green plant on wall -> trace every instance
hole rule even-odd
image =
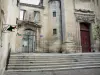
[[[95,25],[95,30],[94,28],[95,32],[94,39],[97,40],[99,40],[100,42],[100,24],[96,24],[98,25]]]
[[[100,24],[96,24],[98,25],[95,25],[94,30],[94,40],[95,40],[99,41],[99,50],[100,52]]]

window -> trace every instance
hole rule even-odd
[[[97,0],[97,4],[99,7],[99,0]]]
[[[24,20],[24,18],[25,10],[20,10],[20,20]]]
[[[82,2],[90,2],[92,0],[79,0]]]
[[[56,35],[57,33],[57,29],[53,29],[53,35]]]
[[[20,0],[17,0],[17,6],[18,6],[20,2],[18,1]]]
[[[96,3],[94,2],[96,1],[92,0],[93,3]]]
[[[56,17],[56,12],[53,12],[53,17]]]
[[[18,18],[16,18],[16,24],[18,24]]]
[[[40,12],[38,11],[34,11],[34,22],[40,22]]]

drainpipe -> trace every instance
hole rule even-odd
[[[61,44],[64,44],[65,38],[65,29],[66,31],[65,27],[66,29],[65,24],[65,15],[64,4],[64,0],[59,0],[60,4],[60,16],[61,20],[60,18],[61,28]]]
[[[61,30],[60,28],[61,32],[61,44],[63,44],[63,31],[62,20],[62,11],[61,7],[62,9],[61,0],[59,0],[60,5],[59,9],[60,7],[60,22]]]

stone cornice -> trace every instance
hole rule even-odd
[[[23,26],[28,26],[26,25],[38,28],[41,28],[42,26],[37,24],[33,22],[21,20],[19,20],[17,21],[18,27],[25,25]]]
[[[47,2],[58,1],[62,1],[60,0],[50,0]]]
[[[87,13],[94,13],[94,11],[83,9],[75,9],[75,12]]]
[[[20,3],[21,6],[25,6],[38,8],[40,9],[44,9],[44,6],[37,5],[24,3]]]
[[[86,14],[80,13],[75,13],[76,21],[80,22],[84,22],[95,23],[95,14],[88,14],[84,13]]]

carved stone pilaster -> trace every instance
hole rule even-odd
[[[100,23],[100,19],[98,18],[96,18],[96,21],[99,25]]]

